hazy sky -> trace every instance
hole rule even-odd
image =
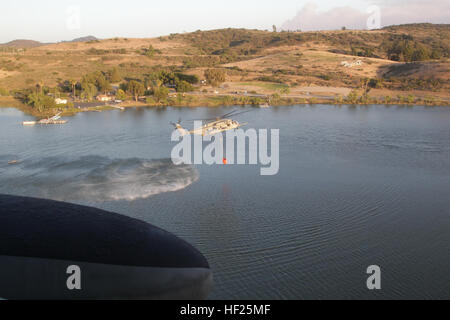
[[[31,39],[46,42],[52,42],[71,39],[82,36],[91,35],[101,38],[120,36],[127,37],[150,37],[175,33],[230,27],[237,27],[263,29],[271,29],[273,24],[286,29],[318,30],[339,28],[344,25],[350,28],[366,28],[367,15],[366,10],[371,4],[377,4],[381,9],[381,25],[414,22],[427,22],[448,23],[450,14],[449,1],[425,0],[292,0],[172,0],[168,1],[138,0],[61,0],[57,1],[43,0],[3,0],[0,10],[0,43],[18,39]]]

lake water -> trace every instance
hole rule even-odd
[[[233,108],[202,108],[132,109],[80,114],[70,118],[67,125],[23,127],[20,122],[31,118],[14,109],[0,107],[0,193],[43,197],[90,205],[138,218],[166,229],[194,244],[209,260],[215,276],[215,284],[210,297],[224,299],[431,298],[450,299],[450,107],[332,106],[318,105],[256,109],[237,118],[252,128],[280,129],[280,172],[274,176],[260,176],[260,166],[203,165],[175,167],[169,160],[172,148],[170,120],[211,118],[229,112]],[[382,269],[382,291],[369,291],[366,286],[366,268],[376,264]],[[20,159],[20,164],[7,165],[13,159]]]

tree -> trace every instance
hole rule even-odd
[[[273,25],[272,28],[273,28],[273,32],[277,33],[275,32],[277,32],[277,28],[276,25]]]
[[[35,108],[40,112],[47,108],[54,108],[56,105],[55,100],[51,97],[41,93],[32,93],[27,96],[27,103]]]
[[[419,45],[412,55],[412,61],[421,61],[428,60],[430,59],[430,55],[428,50],[424,47],[420,45]]]
[[[116,99],[124,101],[122,100],[126,100],[127,97],[125,93],[122,89],[119,89],[116,94]]]
[[[110,73],[104,73],[99,71],[95,71],[97,72],[90,73],[83,76],[81,82],[81,87],[86,88],[88,83],[94,84],[100,92],[106,93],[111,90],[111,86],[110,83],[106,77],[111,78],[109,74]]]
[[[158,102],[163,101],[167,99],[169,93],[169,89],[166,87],[162,86],[160,87],[154,87],[153,90],[153,94],[155,98]]]
[[[206,79],[210,85],[211,84],[213,86],[218,86],[222,83],[225,82],[226,78],[225,71],[222,69],[207,69],[204,74]]]
[[[122,78],[118,70],[116,69],[118,68],[114,68],[110,73],[110,81],[113,83],[117,83],[121,81],[122,79]]]
[[[361,86],[363,90],[363,95],[367,95],[371,89],[370,85],[369,87],[370,79],[368,78],[363,78],[365,79],[361,79]]]
[[[44,83],[41,79],[41,81],[38,81],[36,85],[36,92],[39,92],[41,95],[43,92]]]
[[[60,97],[60,89],[57,85],[56,87],[54,87],[51,91],[53,95],[55,98]]]
[[[145,92],[145,88],[143,84],[142,83],[135,80],[131,80],[128,85],[128,92],[134,96],[136,103],[138,100],[139,96],[144,94]]]
[[[90,83],[87,83],[83,88],[83,90],[81,94],[81,97],[86,100],[91,101],[93,98],[97,93],[97,88],[94,84]]]
[[[98,90],[104,93],[105,94],[109,91],[111,90],[111,86],[109,82],[103,74],[99,75],[96,81],[97,86]]]
[[[176,99],[178,104],[181,105],[183,100],[183,95],[181,94],[177,94],[177,98]]]
[[[176,88],[177,92],[189,92],[194,90],[193,87],[189,82],[183,80],[178,82]]]
[[[198,76],[194,75],[190,75],[181,73],[176,73],[175,75],[179,80],[183,80],[186,81],[191,84],[196,84],[200,81],[199,80]]]
[[[72,93],[74,98],[76,97],[76,93],[75,88],[76,90],[77,81],[73,79],[70,79],[69,82],[71,86],[72,90]]]
[[[402,51],[403,59],[405,62],[409,62],[413,61],[414,48],[413,47],[410,42],[406,43]]]

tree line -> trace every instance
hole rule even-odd
[[[107,71],[96,71],[83,75],[80,80],[73,79],[61,80],[58,86],[52,88],[45,86],[42,82],[38,82],[34,89],[27,89],[16,92],[16,96],[29,105],[41,112],[48,109],[57,107],[55,101],[56,97],[64,96],[66,97],[70,95],[75,100],[90,102],[99,94],[109,94],[114,93],[117,100],[127,100],[132,98],[137,102],[141,96],[152,96],[151,101],[160,102],[166,102],[171,88],[179,93],[191,92],[200,81],[198,76],[165,70],[156,71],[146,75],[143,79],[139,79],[123,78],[118,69],[114,68]],[[213,86],[218,86],[226,80],[226,72],[222,69],[207,69],[204,73],[207,83]],[[118,90],[113,90],[112,84],[119,84]],[[69,107],[73,103],[68,103]]]

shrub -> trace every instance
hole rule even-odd
[[[408,95],[407,100],[408,104],[413,104],[415,101],[415,96],[413,95]]]
[[[154,54],[159,54],[163,53],[158,49],[156,49],[151,45],[149,45],[149,47],[144,49],[142,53],[148,57],[152,57],[156,55]]]
[[[9,91],[3,88],[0,88],[0,96],[8,96],[10,95]]]
[[[389,104],[391,101],[392,100],[390,96],[388,94],[386,97],[385,95],[384,102],[387,104]]]
[[[122,100],[122,101],[127,99],[126,93],[123,91],[125,90],[119,89],[116,94],[116,99],[121,100]]]
[[[218,86],[222,83],[225,82],[226,78],[225,71],[222,69],[207,69],[205,72],[205,77],[209,84],[210,84],[213,86]]]
[[[195,75],[191,75],[180,73],[175,73],[175,76],[179,79],[183,81],[185,81],[191,84],[197,84],[199,82],[199,78]]]
[[[281,100],[281,96],[277,93],[273,94],[272,94],[270,98],[270,100],[272,103],[276,103],[280,101]]]
[[[194,90],[193,86],[188,82],[183,80],[178,82],[176,88],[177,92],[189,92]]]
[[[341,95],[337,95],[334,100],[334,103],[337,104],[342,104],[344,100],[342,96]]]
[[[270,76],[263,76],[256,79],[259,81],[267,82],[271,82],[283,84],[283,81],[280,79],[276,77]]]
[[[149,105],[155,105],[156,103],[156,101],[151,97],[147,97],[146,99],[146,103]]]
[[[158,103],[167,99],[169,93],[169,89],[167,87],[161,86],[163,87],[157,87],[153,88],[153,95],[155,98]]]
[[[345,100],[347,101],[345,102],[353,103],[351,104],[357,103],[358,99],[358,92],[356,90],[352,90],[347,96]]]
[[[290,93],[290,88],[288,87],[284,87],[286,88],[281,88],[280,91],[281,94],[286,94],[286,95]]]

